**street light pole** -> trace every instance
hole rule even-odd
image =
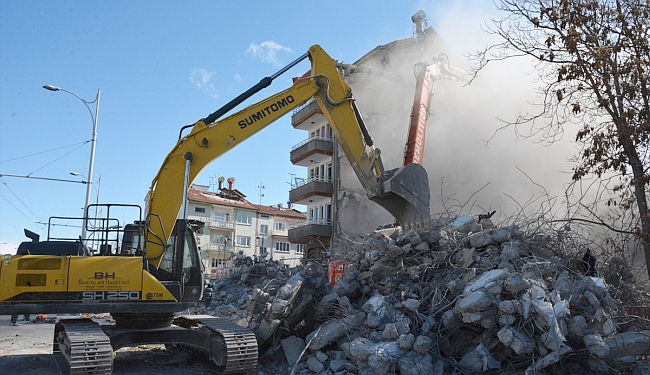
[[[98,89],[96,97],[94,101],[86,101],[74,92],[61,88],[50,85],[44,85],[43,88],[52,91],[62,91],[73,95],[82,101],[90,113],[93,124],[91,143],[90,162],[89,161],[88,180],[84,209],[83,223],[82,228],[81,240],[85,241],[87,236],[88,214],[88,207],[90,203],[91,187],[92,178],[93,174],[97,129],[98,114],[100,99],[100,89]],[[89,104],[96,103],[95,110],[95,114],[93,114]]]
[[[80,181],[83,183],[88,184],[92,184],[94,188],[96,197],[95,203],[96,205],[95,209],[94,218],[93,228],[97,228],[97,224],[98,210],[97,206],[99,205],[100,194],[101,182],[101,173],[99,176],[98,182],[96,185],[94,182],[90,181]],[[77,176],[79,176],[87,179],[88,177],[79,173],[75,172],[70,172],[69,171],[70,175]]]

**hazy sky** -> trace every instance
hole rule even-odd
[[[480,0],[415,1],[395,0],[377,2],[333,1],[235,2],[215,1],[54,1],[0,0],[0,173],[82,181],[68,173],[88,174],[92,123],[90,114],[79,99],[68,93],[47,91],[41,87],[47,83],[69,90],[91,102],[101,88],[92,202],[100,192],[100,202],[143,204],[143,199],[165,156],[177,141],[180,128],[205,117],[259,81],[305,53],[312,44],[320,44],[333,58],[350,64],[375,47],[414,35],[411,16],[420,9],[426,11],[428,21],[458,56],[487,44],[488,36],[479,29],[487,17],[496,15],[492,3]],[[306,169],[290,165],[289,150],[309,135],[292,129],[288,115],[211,164],[193,183],[209,185],[211,176],[235,177],[235,186],[252,202],[272,205],[287,202],[291,174],[306,178]],[[6,177],[0,178],[0,252],[11,252],[24,238],[23,227],[46,236],[46,222],[50,216],[82,216],[86,188],[84,184]],[[523,70],[505,70],[501,79],[492,77],[489,82],[515,98],[504,96],[501,105],[490,105],[511,115],[522,95],[508,87],[515,82],[530,82]],[[486,113],[482,134],[470,133],[459,124],[453,129],[438,129],[440,133],[475,138],[469,149],[454,147],[462,161],[493,132],[496,113]],[[310,66],[305,61],[246,103],[250,104],[290,86],[292,77],[302,75]],[[476,104],[499,99],[472,96],[474,116],[479,116]],[[452,110],[462,113],[468,109],[459,102]],[[265,185],[261,199],[257,185]],[[494,155],[510,152],[497,149]]]

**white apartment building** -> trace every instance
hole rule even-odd
[[[231,258],[234,254],[242,254],[255,258],[265,255],[267,259],[281,260],[288,268],[300,264],[305,246],[298,244],[290,244],[287,237],[288,229],[305,222],[305,214],[291,208],[255,205],[246,200],[244,194],[233,188],[234,178],[229,178],[227,189],[220,185],[217,192],[210,192],[208,186],[194,185],[188,190],[188,219],[200,220],[206,224],[197,234],[206,278],[219,279],[227,276],[232,265]]]

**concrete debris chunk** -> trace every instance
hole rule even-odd
[[[413,350],[421,354],[426,354],[430,348],[432,343],[432,341],[429,337],[421,335],[416,338],[414,343],[413,344]]]
[[[478,291],[484,289],[493,294],[499,294],[501,291],[501,286],[505,280],[508,276],[508,271],[500,269],[495,269],[484,273],[480,277],[465,288],[465,293],[470,293]]]
[[[333,372],[339,372],[345,369],[347,365],[347,361],[343,359],[335,359],[331,361],[330,362],[330,370]]]
[[[610,358],[620,358],[632,355],[639,355],[643,353],[647,354],[650,350],[650,329],[638,332],[632,332],[630,331],[621,333],[605,339],[606,344],[610,349]]]
[[[598,334],[590,334],[584,336],[583,340],[586,347],[589,352],[590,353],[600,358],[608,358],[610,355],[610,348],[602,337]]]
[[[415,352],[409,352],[406,356],[400,358],[398,363],[399,373],[402,375],[427,375],[434,374],[432,359],[430,355],[422,355]]]
[[[417,311],[420,305],[420,301],[416,299],[410,298],[403,302],[403,306],[407,309],[411,311]]]
[[[309,348],[312,350],[318,350],[323,348],[345,335],[346,331],[354,329],[359,325],[360,317],[356,315],[352,315],[344,318],[331,321],[322,325],[315,331],[307,335],[306,341],[311,343]]]
[[[387,340],[396,340],[399,336],[399,334],[396,327],[394,323],[389,323],[387,324],[386,324],[385,328],[382,334],[382,339]]]
[[[307,366],[309,370],[315,373],[321,373],[324,369],[325,368],[323,364],[315,357],[309,357],[307,360]]]
[[[291,336],[281,341],[281,345],[288,363],[292,366],[296,364],[301,354],[305,348],[306,344],[302,339],[295,336]]]
[[[508,227],[498,229],[498,230],[494,231],[492,237],[495,242],[501,243],[515,239],[521,237],[522,233],[517,225],[513,225]]]
[[[469,241],[471,247],[478,248],[484,247],[488,245],[493,241],[493,237],[487,232],[483,231],[485,232],[480,232],[472,234],[468,237]]]
[[[521,243],[514,241],[509,241],[502,244],[501,246],[500,261],[511,261],[519,258],[521,253],[524,252],[519,248],[522,247]]]
[[[527,368],[524,375],[535,374],[540,370],[547,367],[552,364],[557,363],[561,360],[563,356],[573,351],[571,347],[563,346],[558,349],[552,352],[543,357]]]
[[[584,283],[588,290],[592,292],[597,295],[602,295],[606,293],[607,292],[607,288],[602,278],[588,276],[584,278]]]
[[[368,359],[368,366],[373,370],[375,374],[380,375],[384,375],[388,373],[390,368],[390,363],[389,359],[381,355],[375,354],[371,354]]]
[[[482,342],[476,348],[476,352],[481,359],[482,363],[482,370],[483,372],[487,371],[491,369],[500,369],[501,367],[500,363],[494,359],[487,348]]]
[[[534,351],[535,347],[535,343],[531,338],[524,334],[511,327],[503,327],[497,334],[499,341],[505,345],[510,347],[518,354],[530,354]]]
[[[410,350],[413,346],[415,339],[414,335],[409,333],[410,334],[404,334],[400,335],[397,342],[398,342],[399,347],[405,350]]]

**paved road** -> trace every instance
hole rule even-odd
[[[62,374],[52,354],[52,345],[54,324],[42,323],[38,324],[20,322],[21,326],[10,326],[10,316],[0,316],[0,375],[43,375]],[[168,351],[159,345],[142,345],[135,348],[124,348],[117,351],[114,360],[113,371],[114,375],[187,375],[216,374],[213,365],[205,359],[194,357],[187,352],[175,351]]]
[[[22,374],[32,374],[37,375],[56,374],[60,373],[52,355],[52,342],[53,338],[54,324],[43,323],[39,324],[19,322],[21,326],[10,326],[10,316],[0,316],[0,373],[5,375]],[[18,320],[22,319],[21,315]]]

